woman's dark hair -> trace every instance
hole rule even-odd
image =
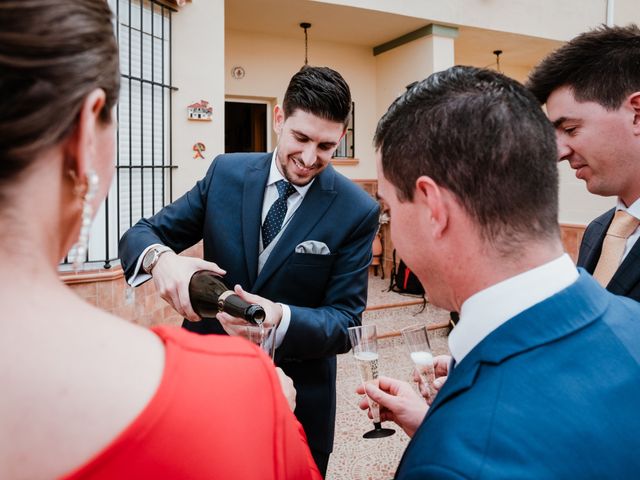
[[[119,89],[118,51],[111,21],[112,15],[106,0],[0,0],[0,106],[0,182],[6,182],[28,166],[32,158],[45,149],[57,144],[73,131],[84,99],[93,89],[100,88],[106,92],[106,101],[99,118],[105,122],[111,121],[111,110],[117,100]]]
[[[283,107],[286,118],[290,116],[298,109],[324,119],[334,122],[341,123],[346,126],[348,122],[351,108],[351,100],[350,89],[343,77],[337,72],[327,67],[317,67],[304,65],[291,79],[283,100]]]

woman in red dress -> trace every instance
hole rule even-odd
[[[114,170],[115,130],[113,115],[119,88],[118,54],[108,5],[105,0],[0,0],[0,258],[0,303],[2,307],[0,345],[0,478],[137,479],[154,478],[189,479],[233,478],[290,479],[319,478],[301,428],[292,413],[282,390],[293,400],[292,383],[278,373],[265,355],[241,338],[198,336],[172,328],[144,329],[106,313],[84,302],[59,281],[57,265],[70,249],[83,258],[91,219],[107,193]]]

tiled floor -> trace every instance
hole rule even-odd
[[[371,429],[372,425],[365,412],[357,407],[359,399],[354,390],[360,381],[355,362],[351,353],[338,356],[337,391],[337,410],[335,443],[327,474],[327,480],[366,480],[391,479],[409,439],[401,429],[391,424],[383,426],[395,428],[396,432],[393,436],[381,439],[362,439],[362,433]],[[440,323],[448,321],[448,313],[428,304],[422,313],[419,305],[364,312],[363,323],[377,325],[378,335],[393,331],[417,323]],[[382,374],[410,381],[413,368],[410,358],[398,336],[379,340],[380,369]],[[387,281],[371,276],[369,288],[369,306],[411,301],[416,299],[386,291]],[[446,340],[447,328],[430,332],[431,347],[435,355],[448,353]]]

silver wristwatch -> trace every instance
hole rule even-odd
[[[153,269],[156,265],[159,259],[162,254],[172,250],[168,247],[163,245],[154,245],[146,252],[143,258],[142,263],[142,270],[148,274],[151,274]]]

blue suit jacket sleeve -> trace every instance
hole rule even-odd
[[[138,222],[123,235],[119,243],[119,255],[125,275],[127,279],[133,274],[136,263],[141,253],[150,245],[158,243],[168,246],[178,253],[192,246],[202,239],[202,234],[206,203],[206,195],[216,162],[212,162],[207,175],[201,180],[188,192],[150,218],[143,218]]]

